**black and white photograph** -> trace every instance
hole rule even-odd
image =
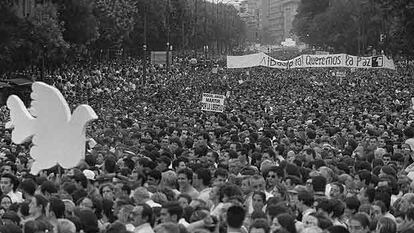
[[[414,233],[414,0],[0,0],[0,233]]]

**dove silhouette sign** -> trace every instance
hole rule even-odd
[[[65,99],[58,89],[42,82],[35,82],[32,84],[31,103],[31,107],[27,109],[20,98],[15,95],[11,95],[7,100],[7,106],[10,110],[10,121],[6,123],[6,128],[12,128],[12,141],[17,144],[21,144],[32,139],[32,146],[30,149],[30,155],[34,160],[31,170],[31,174],[37,174],[40,170],[49,168],[57,164],[65,168],[71,168],[77,165],[80,160],[84,158],[86,138],[85,134],[87,123],[98,118],[93,109],[87,105],[81,105],[76,108],[72,115]]]

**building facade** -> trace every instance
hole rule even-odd
[[[300,1],[301,0],[262,0],[261,6],[262,8],[262,19],[263,39],[265,43],[275,44],[279,44],[287,38],[291,38],[293,36],[291,32],[293,23]]]
[[[42,1],[37,0],[14,0],[13,2],[16,13],[17,16],[22,18],[27,17],[29,17],[33,15],[36,4],[42,3]]]
[[[262,5],[261,7],[262,0],[243,0],[238,3],[238,11],[239,15],[244,22],[246,23],[247,27],[247,40],[252,42],[259,43],[261,42],[262,21]]]

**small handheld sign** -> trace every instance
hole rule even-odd
[[[211,94],[207,93],[203,93],[202,100],[201,102],[202,106],[201,110],[205,111],[218,112],[223,112],[224,110],[224,104],[225,96],[223,95]]]

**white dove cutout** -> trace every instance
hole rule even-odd
[[[65,99],[58,89],[42,82],[36,82],[32,83],[31,104],[29,111],[25,106],[22,100],[17,95],[11,95],[7,100],[7,106],[10,110],[10,122],[7,122],[6,128],[12,128],[12,141],[17,144],[21,144],[32,139],[32,146],[30,149],[30,155],[34,160],[31,170],[31,174],[37,174],[40,170],[49,168],[58,164],[64,168],[71,168],[77,165],[80,160],[84,158],[86,139],[85,133],[87,124],[91,121],[98,118],[93,109],[87,105],[81,105],[77,107],[71,116],[70,109]]]

